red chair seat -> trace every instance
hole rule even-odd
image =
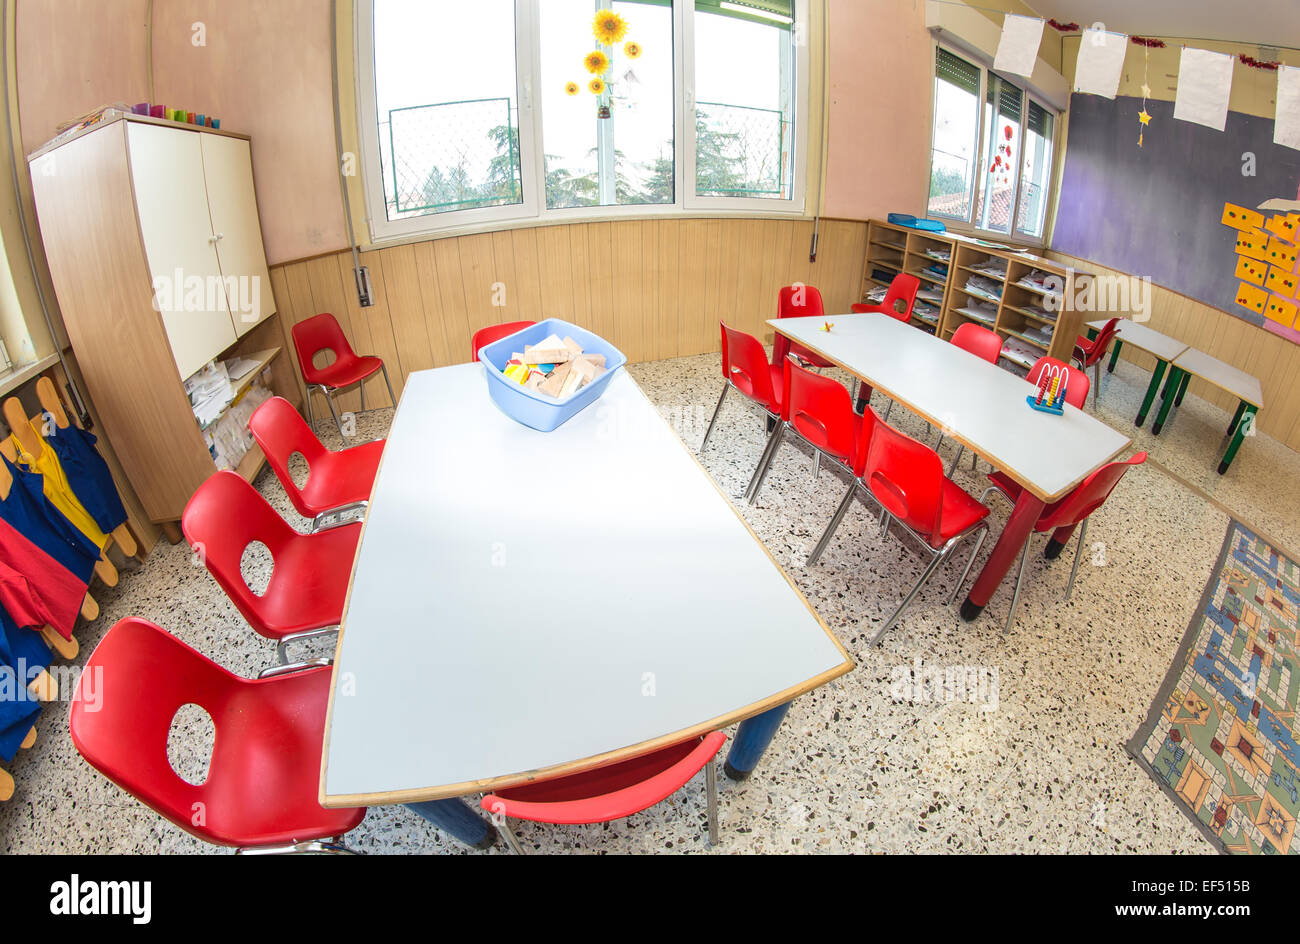
[[[931,541],[933,547],[941,547],[954,536],[961,533],[988,515],[990,511],[985,505],[974,498],[952,480],[944,477],[939,532]]]
[[[321,384],[335,388],[347,386],[369,377],[382,368],[382,361],[379,357],[355,355],[349,357],[344,355],[325,367],[312,369],[309,376],[304,377],[309,384]]]
[[[249,618],[249,622],[262,635],[277,640],[285,635],[340,624],[362,524],[357,522],[305,535],[286,541],[275,555],[271,581],[261,599],[262,605],[257,615],[261,625]]]
[[[309,469],[308,479],[299,492],[308,516],[314,516],[331,509],[369,499],[385,445],[385,440],[377,440],[336,452],[328,452],[318,459],[316,468]]]
[[[327,666],[255,681],[235,676],[157,626],[142,619],[128,617],[112,627],[86,663],[70,711],[72,741],[86,760],[113,782],[176,825],[207,842],[231,846],[266,846],[338,836],[356,827],[365,816],[365,808],[324,809],[318,801],[321,756],[332,673]],[[211,716],[216,733],[206,781],[190,785],[173,771],[167,755],[168,733],[177,710],[187,703],[197,704]],[[82,683],[99,677],[105,681],[93,700],[83,700]],[[196,823],[195,809],[203,809],[204,817]]]
[[[725,740],[724,732],[712,732],[633,759],[573,775],[508,788],[484,797],[481,803],[483,810],[515,818],[555,824],[581,824],[603,822],[626,817],[655,805],[680,789],[717,754]]]

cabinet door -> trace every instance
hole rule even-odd
[[[219,261],[227,290],[227,298],[236,332],[240,337],[275,310],[260,227],[253,182],[250,147],[246,140],[216,134],[200,133],[209,208]]]
[[[131,171],[140,228],[154,284],[154,303],[160,312],[181,379],[187,378],[237,340],[213,243],[199,133],[131,121],[128,126]]]

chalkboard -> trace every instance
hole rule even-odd
[[[1071,97],[1067,150],[1052,249],[1139,276],[1261,326],[1265,318],[1236,304],[1235,247],[1236,232],[1221,223],[1225,202],[1253,209],[1270,200],[1300,201],[1300,151],[1273,144],[1273,120],[1230,111],[1224,132],[1173,118],[1173,102],[1147,100],[1146,109],[1152,118],[1138,147],[1142,99],[1129,97],[1110,99],[1077,93]],[[1253,168],[1246,154],[1254,154]]]

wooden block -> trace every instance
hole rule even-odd
[[[1265,220],[1262,213],[1226,202],[1221,222],[1225,225],[1246,232],[1264,227]]]
[[[580,358],[572,362],[572,371],[582,376],[583,383],[589,383],[605,372],[605,368],[597,365],[584,358]]]
[[[562,399],[567,397],[575,393],[580,388],[584,381],[583,374],[577,370],[570,370],[566,375],[564,379],[558,396]]]
[[[1296,243],[1297,235],[1297,227],[1296,222],[1291,215],[1277,214],[1270,218],[1263,228],[1270,233],[1277,237],[1292,243]]]
[[[571,369],[571,365],[567,363],[560,363],[538,389],[541,392],[554,397],[559,397],[563,384]]]
[[[1298,308],[1295,302],[1273,294],[1269,298],[1264,314],[1268,318],[1289,327],[1295,324]]]
[[[1269,267],[1265,262],[1243,256],[1237,259],[1236,278],[1260,286],[1264,286]]]
[[[567,362],[573,359],[575,355],[566,348],[562,347],[549,347],[545,348],[535,347],[526,348],[523,359],[530,364],[558,364]]]
[[[1241,305],[1259,314],[1264,314],[1268,299],[1268,293],[1261,288],[1243,282],[1239,284],[1236,300],[1237,304]]]
[[[1247,233],[1242,233],[1236,238],[1235,251],[1240,255],[1267,262],[1267,250],[1269,235],[1262,230],[1257,229]]]
[[[606,367],[606,359],[604,354],[586,353],[580,356],[577,360],[584,360],[602,368]]]
[[[1266,260],[1271,265],[1280,267],[1292,272],[1296,266],[1298,250],[1296,246],[1286,241],[1272,236],[1268,241],[1266,248]]]
[[[570,337],[565,337],[563,341],[564,346],[576,355],[584,353],[582,347]]]
[[[547,378],[545,375],[538,371],[533,371],[526,382],[525,386],[531,389],[539,390]]]
[[[1271,266],[1263,286],[1273,293],[1293,299],[1297,297],[1297,286],[1300,282],[1300,278],[1291,271],[1277,266]]]

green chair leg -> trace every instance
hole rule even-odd
[[[1218,467],[1218,474],[1223,475],[1231,464],[1249,429],[1253,426],[1254,417],[1258,409],[1255,405],[1243,404],[1245,410],[1239,410],[1241,417],[1231,441]]]
[[[1167,367],[1167,362],[1158,359],[1137,417],[1135,421],[1136,426],[1141,427],[1144,423],[1154,400],[1155,396]]]

